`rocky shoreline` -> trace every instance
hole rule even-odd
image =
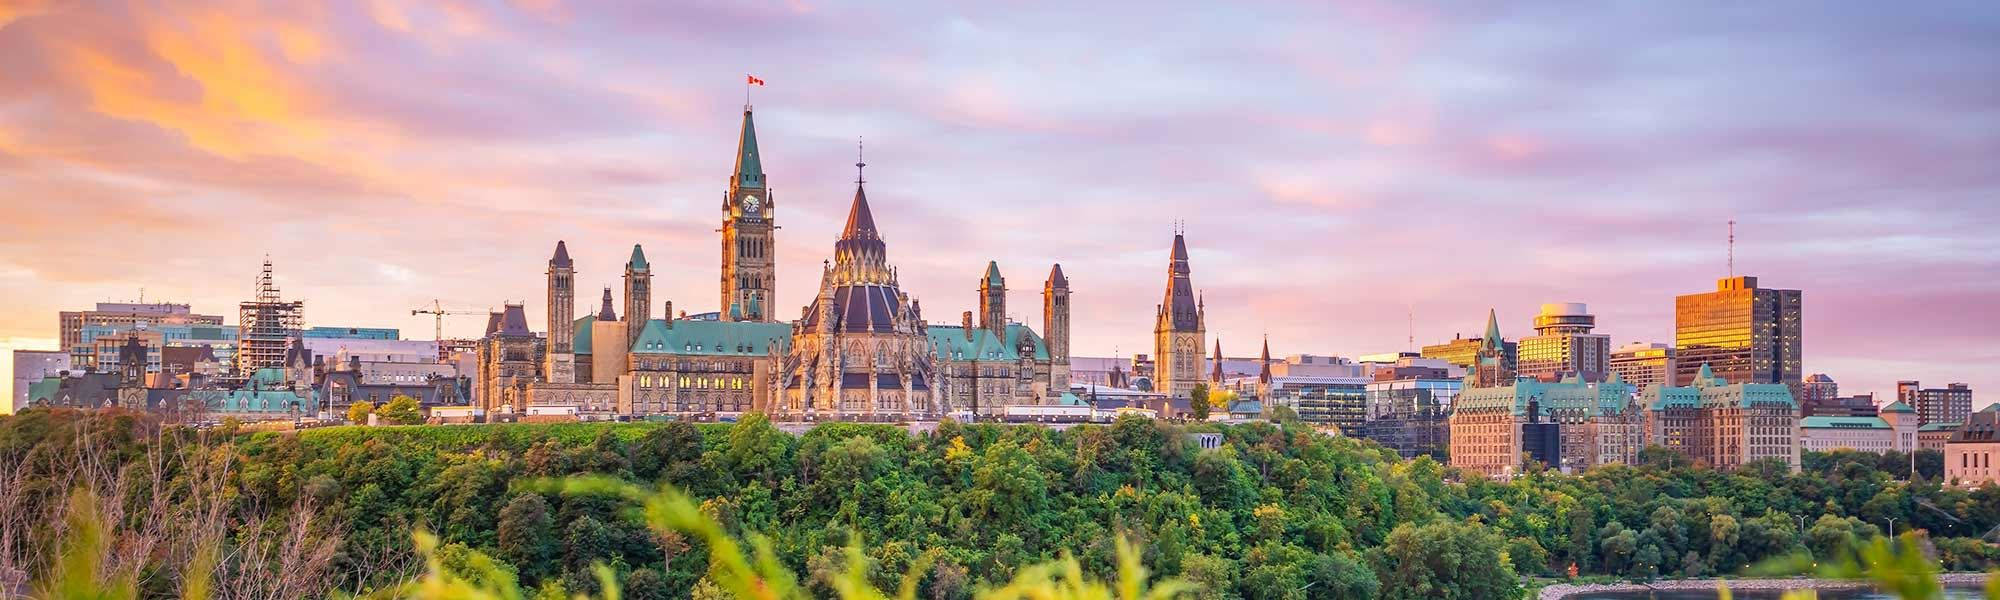
[[[1538,595],[1538,600],[1561,600],[1588,593],[1621,593],[1659,591],[1693,591],[1714,590],[1724,582],[1731,590],[1799,590],[1844,591],[1871,588],[1873,583],[1865,580],[1815,579],[1810,578],[1770,578],[1766,579],[1700,579],[1666,580],[1649,583],[1593,584],[1557,584],[1544,587]],[[1938,576],[1941,584],[1955,587],[1980,585],[1986,581],[1987,575],[1982,573],[1953,573]]]

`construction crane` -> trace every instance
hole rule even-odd
[[[442,308],[441,301],[434,299],[432,305],[420,307],[411,311],[412,316],[423,315],[433,315],[435,320],[435,340],[442,342],[442,322],[445,316],[476,315],[485,315],[490,313],[481,311],[447,310]]]

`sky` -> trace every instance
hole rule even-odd
[[[1804,292],[1804,367],[1841,381],[1843,393],[1892,393],[1896,379],[1970,383],[1981,406],[2000,393],[2000,6],[1990,2],[1610,2],[954,3],[426,1],[283,2],[0,2],[0,348],[55,348],[57,311],[140,298],[192,303],[198,313],[234,315],[268,254],[286,296],[305,299],[308,325],[400,327],[407,338],[430,338],[433,321],[408,311],[431,302],[476,311],[525,300],[531,322],[542,323],[545,264],[557,240],[567,240],[582,291],[615,284],[631,244],[643,244],[656,272],[656,296],[684,311],[713,310],[718,291],[720,202],[732,164],[748,73],[769,83],[750,91],[778,220],[778,315],[789,317],[810,300],[853,193],[855,141],[865,139],[869,199],[904,287],[940,322],[976,307],[976,285],[989,259],[1008,277],[1011,317],[1039,325],[1041,281],[1059,261],[1074,290],[1076,355],[1148,353],[1175,221],[1185,222],[1195,285],[1207,296],[1209,333],[1232,356],[1250,356],[1267,333],[1273,353],[1353,355],[1404,350],[1480,331],[1492,307],[1507,338],[1524,335],[1540,302],[1587,302],[1614,343],[1672,341],[1674,295],[1707,291],[1730,272],[1727,222],[1735,220],[1734,272]],[[448,318],[446,336],[477,336],[483,317]]]

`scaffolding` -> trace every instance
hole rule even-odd
[[[236,355],[236,376],[245,378],[250,377],[257,369],[284,366],[285,357],[293,339],[301,335],[303,301],[283,301],[273,279],[271,262],[266,258],[258,281],[256,300],[240,303],[238,349]]]

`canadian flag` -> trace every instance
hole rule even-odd
[[[754,85],[763,86],[765,85],[765,81],[752,75],[746,75],[746,85]]]

